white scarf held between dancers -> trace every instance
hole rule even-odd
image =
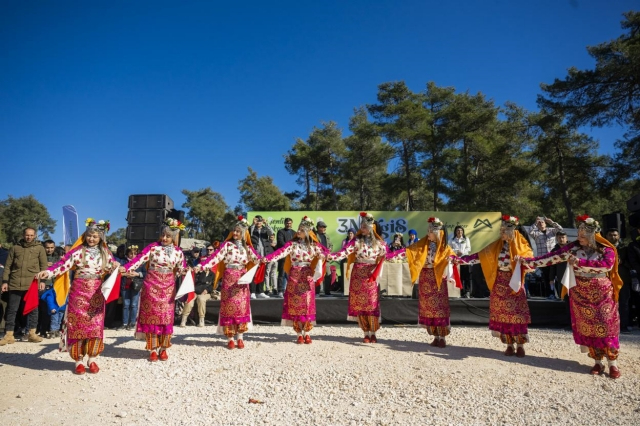
[[[570,288],[576,286],[575,274],[573,265],[567,262],[567,265],[562,280],[562,284],[567,290],[567,295],[569,292]]]
[[[517,292],[521,289],[522,283],[522,278],[521,280],[522,275],[521,270],[521,263],[517,262],[509,283],[510,288],[515,292]]]
[[[244,285],[252,283],[255,275],[260,265],[260,263],[258,263],[250,269],[238,280],[238,284],[244,284]]]

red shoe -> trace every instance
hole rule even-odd
[[[513,356],[514,354],[514,349],[512,345],[508,345],[507,348],[504,353],[505,356]]]
[[[311,344],[312,342],[310,335],[306,334],[308,335],[305,335],[304,339],[304,343],[307,344]]]
[[[228,349],[234,349],[235,347],[235,342],[233,340],[229,340],[227,346]]]
[[[621,375],[620,371],[617,366],[610,366],[609,369],[609,377],[612,379],[618,379]]]
[[[377,339],[375,335],[376,334],[372,335],[371,334],[370,341],[372,343],[377,343]]]
[[[440,338],[442,339],[439,339],[438,343],[438,347],[441,348],[445,348],[446,346],[446,342],[444,338]]]
[[[439,346],[439,340],[438,338],[434,338],[434,339],[430,344],[430,346],[435,347]]]
[[[242,339],[239,339],[237,342],[237,348],[239,349],[243,349],[244,347],[244,343]]]
[[[82,375],[85,374],[86,371],[84,365],[82,364],[78,364],[80,365],[76,366],[74,373],[78,375]]]
[[[520,346],[518,346],[516,352],[516,357],[522,358],[525,357],[525,352],[524,347]]]
[[[370,343],[371,341],[370,342],[370,338],[369,336],[365,336],[363,340],[363,343]]]
[[[162,350],[159,356],[159,358],[161,361],[165,361],[168,360],[168,355],[166,351],[167,350]]]
[[[150,352],[149,359],[150,362],[157,362],[158,360],[158,356],[155,350],[154,350]]]
[[[599,375],[603,373],[603,366],[599,364],[595,364],[592,368],[591,367],[590,374],[595,375]]]
[[[299,335],[297,338],[297,344],[301,344],[304,343],[304,339],[302,335]]]
[[[89,366],[89,372],[93,374],[97,374],[100,370],[98,366],[95,362],[92,362]]]

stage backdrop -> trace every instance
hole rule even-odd
[[[419,238],[423,238],[427,232],[427,219],[432,216],[436,216],[444,222],[447,229],[448,239],[452,236],[454,228],[459,225],[465,229],[466,236],[470,238],[472,248],[471,252],[475,253],[499,237],[499,232],[501,213],[497,212],[449,212],[413,211],[409,212],[399,211],[369,211],[381,225],[383,232],[383,238],[388,242],[396,232],[402,233],[406,244],[409,229],[416,229]],[[250,224],[256,215],[260,215],[268,221],[270,227],[276,232],[284,227],[284,220],[287,216],[293,219],[293,228],[297,229],[302,217],[306,215],[313,219],[316,223],[321,220],[327,224],[327,232],[333,245],[332,251],[337,251],[341,248],[341,244],[346,235],[349,228],[359,229],[359,212],[353,211],[288,211],[282,212],[256,211],[248,213],[248,219]]]

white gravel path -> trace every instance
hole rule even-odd
[[[617,380],[587,374],[593,362],[578,350],[569,331],[532,329],[525,359],[502,356],[503,346],[483,327],[454,327],[447,349],[430,348],[427,332],[416,327],[383,327],[378,334],[379,344],[360,344],[361,332],[354,326],[317,326],[312,345],[296,345],[291,329],[275,326],[258,326],[245,336],[246,349],[227,351],[223,337],[213,335],[215,326],[177,328],[168,362],[148,363],[143,342],[132,340],[130,332],[105,330],[106,352],[98,359],[101,370],[97,375],[76,376],[72,373],[73,363],[67,353],[59,353],[54,339],[38,344],[20,342],[0,348],[0,371],[3,384],[0,393],[0,425],[82,424],[269,425],[483,425],[556,425],[640,425],[640,332],[622,336],[619,366],[623,376]],[[249,398],[261,400],[265,404],[249,404]]]

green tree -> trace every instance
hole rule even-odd
[[[386,197],[383,186],[387,178],[387,171],[388,163],[393,154],[393,148],[382,140],[376,131],[376,126],[368,120],[367,112],[364,107],[354,109],[354,115],[350,118],[349,129],[353,134],[343,140],[346,148],[345,158],[340,167],[340,175],[343,176],[342,185],[344,192],[341,209],[349,210],[384,210],[384,204]]]
[[[257,173],[250,167],[248,167],[248,175],[243,179],[239,181],[240,201],[245,211],[284,211],[291,210],[291,200],[281,192],[279,188],[273,183],[273,179],[269,176],[258,177]]]
[[[323,123],[321,128],[314,128],[308,139],[308,144],[311,148],[312,169],[315,176],[316,190],[317,194],[316,201],[316,210],[339,210],[339,194],[338,190],[340,174],[339,173],[341,163],[343,162],[346,149],[344,143],[341,130],[334,121]]]
[[[119,246],[122,244],[126,244],[127,241],[126,236],[126,229],[124,228],[118,228],[109,235],[106,238],[107,243]]]
[[[235,218],[235,214],[231,212],[222,195],[208,187],[197,191],[181,190],[187,199],[182,207],[187,209],[186,216],[186,224],[188,232],[195,238],[214,240],[226,237],[226,233],[232,225]]]
[[[633,178],[635,191],[640,189],[640,169],[637,165],[637,160],[640,156],[640,12],[630,11],[625,13],[622,28],[628,31],[616,39],[593,46],[587,47],[588,54],[596,60],[595,69],[579,70],[573,67],[568,70],[568,74],[563,80],[557,79],[551,84],[541,84],[542,90],[546,93],[538,97],[538,102],[543,109],[558,111],[569,118],[570,124],[576,126],[587,124],[602,126],[618,123],[628,129],[623,139],[615,143],[619,151],[616,155],[615,181]]]
[[[308,143],[302,139],[298,138],[292,148],[284,155],[285,161],[285,168],[291,175],[297,175],[296,183],[304,187],[304,191],[301,195],[301,200],[304,205],[306,210],[311,210],[311,206],[314,199],[312,192],[313,167],[312,150]],[[294,195],[300,195],[298,192]]]
[[[46,207],[42,204],[32,195],[16,198],[9,195],[7,199],[0,201],[0,241],[9,242],[15,244],[22,238],[24,228],[29,227],[36,229],[38,238],[42,240],[49,239],[51,233],[55,232],[56,221],[51,218]]]

